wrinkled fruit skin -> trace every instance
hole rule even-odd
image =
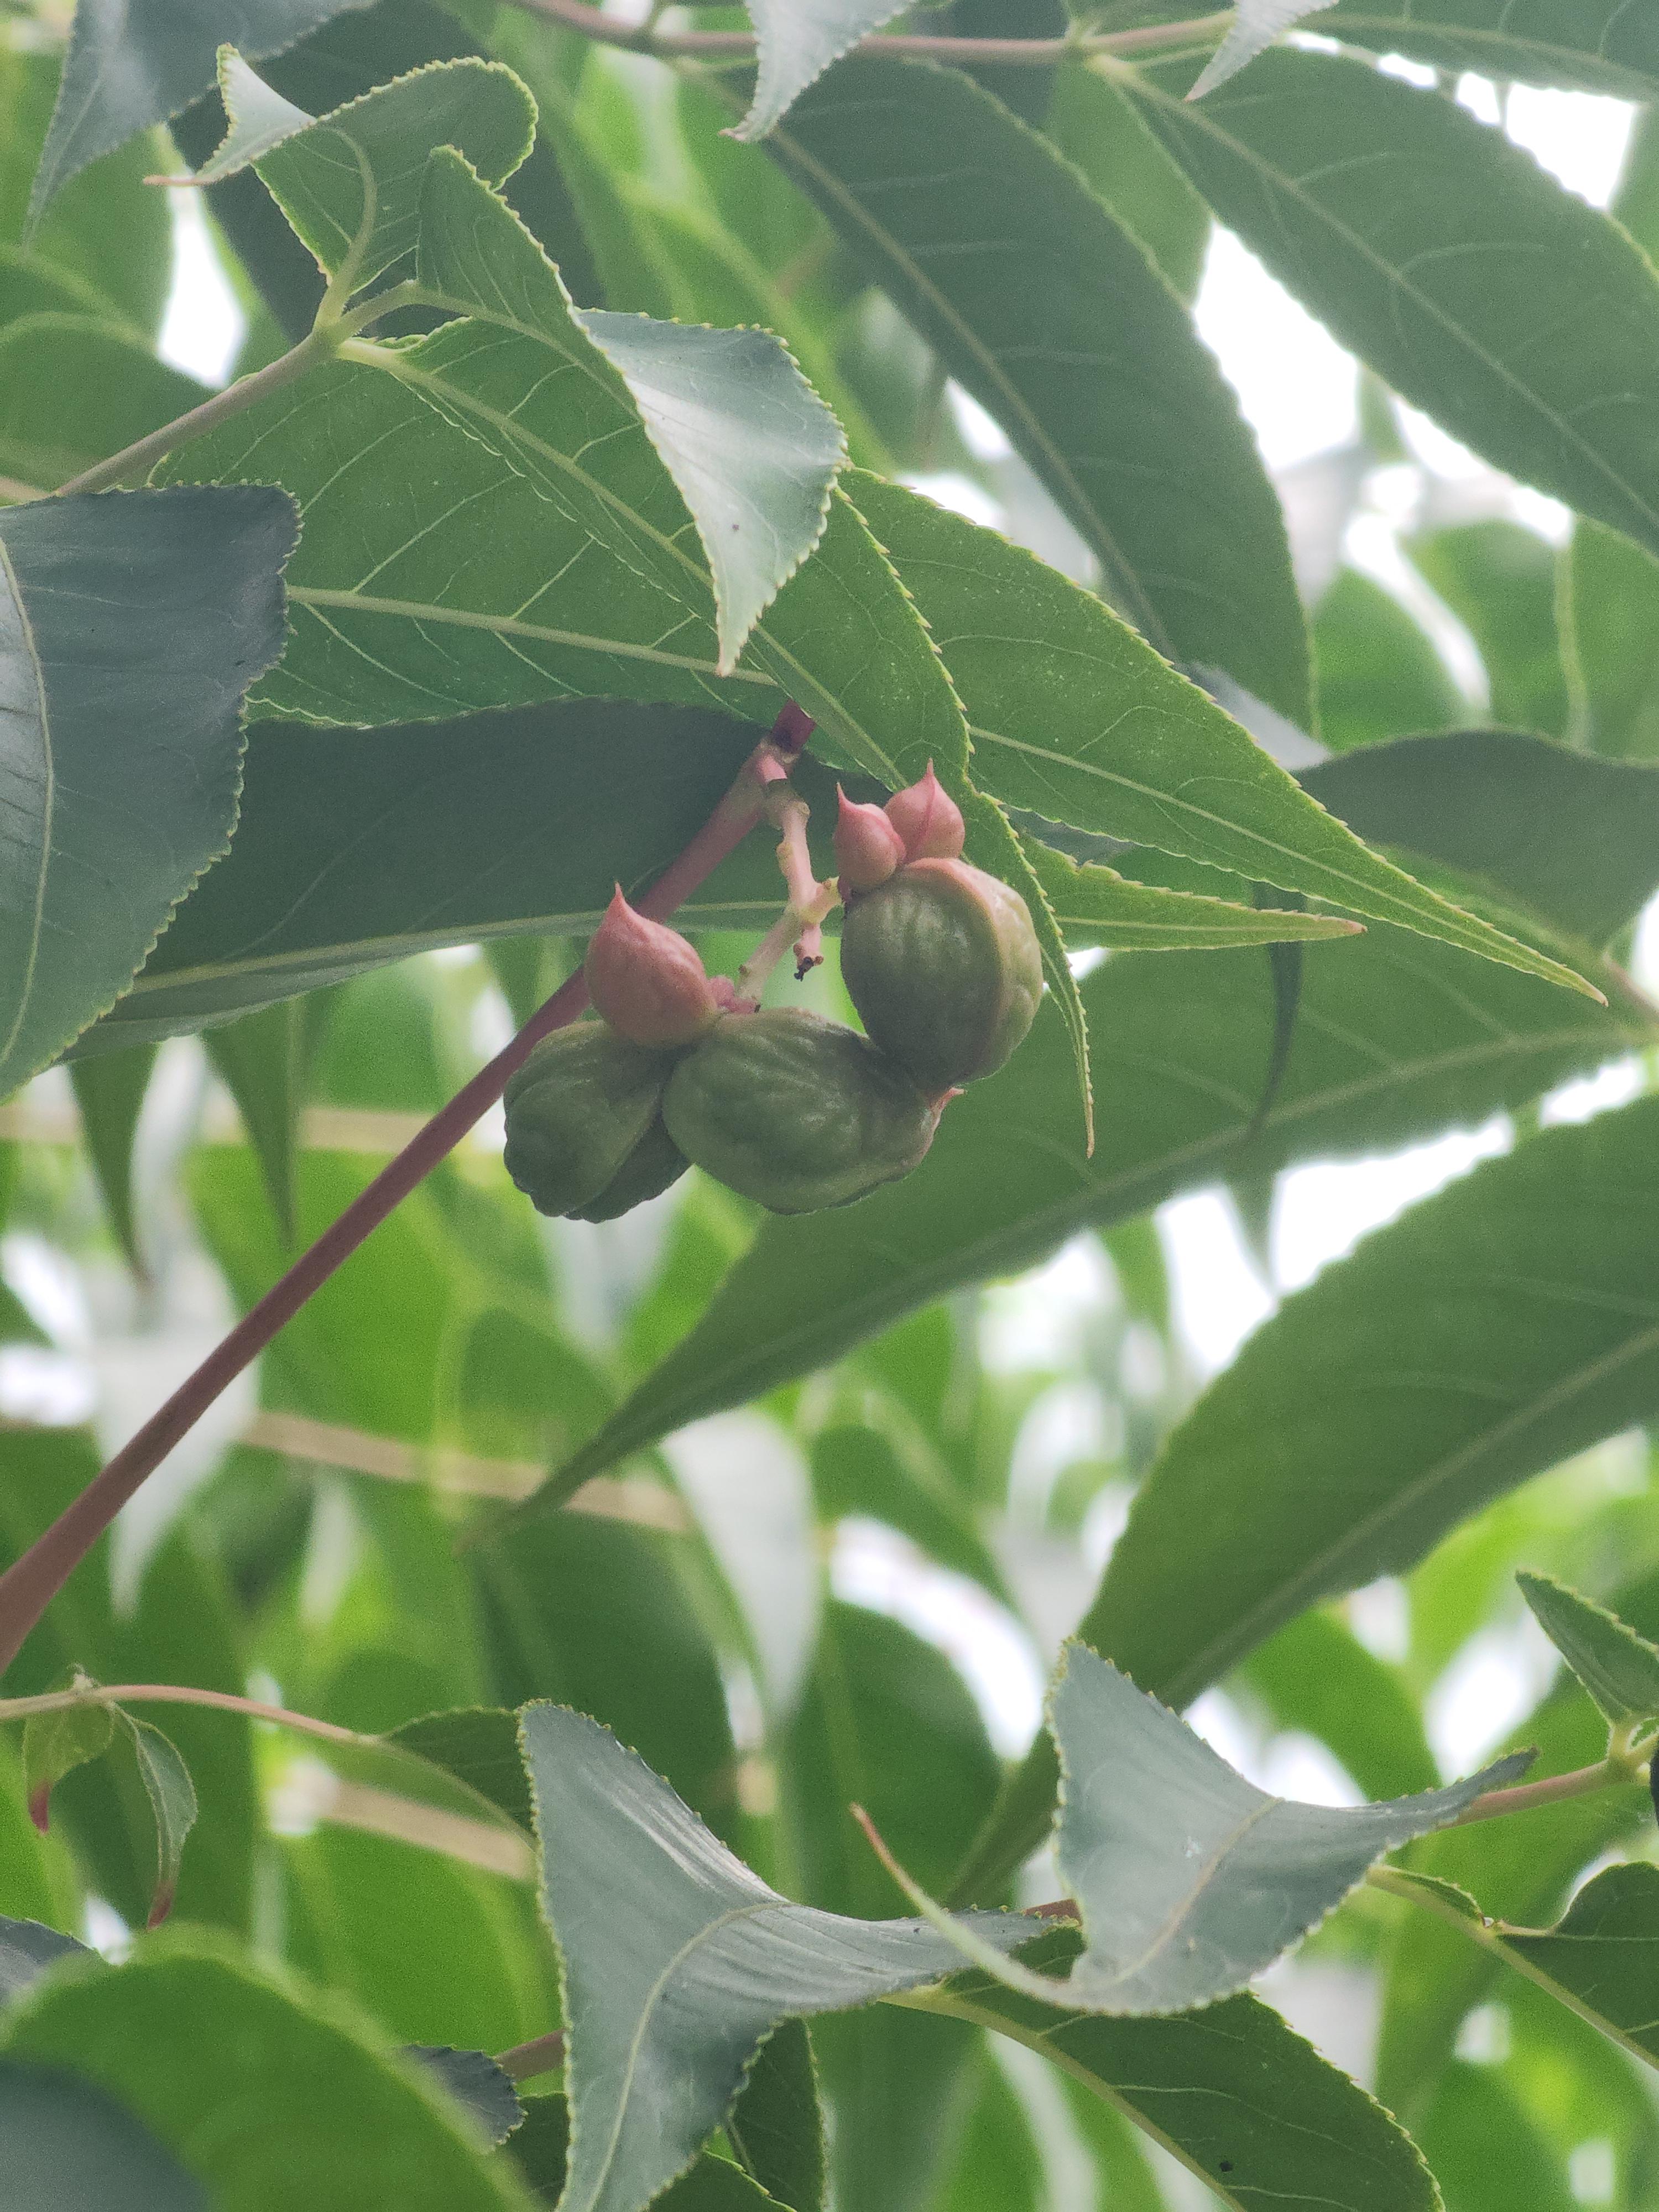
[[[991,1073],[1005,1062],[1030,1028],[1042,991],[1041,954],[1028,909],[1019,896],[996,878],[958,860],[929,859],[914,862],[849,906],[841,946],[843,981],[870,1037],[932,1097]]]
[[[595,1223],[614,1219],[668,1189],[688,1170],[690,1163],[673,1143],[659,1114],[611,1182],[591,1202],[570,1208],[571,1218]]]
[[[687,1158],[717,1179],[779,1214],[803,1213],[850,1202],[916,1167],[932,1142],[939,1113],[907,1075],[859,1033],[800,1010],[777,1009],[729,1016],[676,1067],[664,1100],[663,1116],[670,1135]]]
[[[592,1206],[609,1192],[651,1130],[678,1054],[634,1045],[597,1021],[581,1021],[538,1042],[523,1067],[510,1079],[503,1096],[507,1125],[504,1161],[514,1182],[544,1214],[563,1215]]]

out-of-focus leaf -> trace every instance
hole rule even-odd
[[[1331,331],[1395,389],[1499,467],[1659,550],[1659,469],[1653,459],[1659,379],[1659,277],[1620,228],[1542,173],[1530,156],[1449,100],[1429,97],[1372,68],[1324,53],[1272,52],[1238,82],[1194,106],[1143,76],[1131,85],[1153,128],[1217,212]]]
[[[227,43],[258,58],[285,48],[353,0],[88,0],[77,9],[70,47],[30,204],[31,220],[38,220],[58,191],[76,173],[137,134],[175,115],[213,82],[217,49]]]
[[[1537,914],[1598,945],[1636,916],[1659,882],[1659,772],[1635,763],[1603,762],[1542,738],[1511,732],[1464,730],[1364,748],[1300,774],[1304,788],[1365,838],[1451,866],[1519,898]]]
[[[88,289],[89,298],[82,307],[129,323],[142,335],[154,335],[161,323],[169,289],[173,254],[171,213],[161,193],[144,188],[144,177],[165,165],[167,151],[158,132],[146,131],[88,173],[71,180],[30,233],[30,256]],[[0,52],[0,239],[21,246],[28,223],[29,202],[60,82],[57,58],[49,51],[27,51],[12,40]]]
[[[64,1958],[88,1955],[88,1947],[39,1923],[0,1917],[0,2003],[8,2002],[24,1990],[49,1968]]]
[[[155,1823],[157,1864],[147,1923],[153,1929],[170,1915],[176,1894],[185,1841],[198,1816],[198,1799],[190,1772],[176,1747],[161,1729],[128,1712],[121,1715],[130,1732],[141,1778]]]
[[[1238,0],[1234,18],[1218,50],[1206,64],[1188,96],[1195,100],[1229,80],[1267,47],[1279,34],[1316,9],[1320,0]]]
[[[594,1716],[653,1765],[708,1822],[726,1835],[733,1832],[735,1754],[718,1662],[673,1554],[682,1540],[599,1517],[571,1514],[480,1547],[469,1556],[483,1611],[484,1650],[492,1687],[504,1705],[554,1698]]]
[[[1381,740],[1449,726],[1466,716],[1467,705],[1429,637],[1395,599],[1369,576],[1345,566],[1320,600],[1311,629],[1318,692],[1320,738],[1335,753]]]
[[[307,1015],[296,1000],[246,1014],[236,1022],[209,1028],[204,1042],[213,1066],[232,1095],[260,1166],[270,1204],[284,1241],[291,1246],[295,1234],[300,1120],[304,1103],[308,1037]],[[100,1060],[70,1064],[76,1080],[105,1064]]]
[[[1007,1595],[1001,1571],[975,1524],[970,1505],[944,1470],[928,1464],[921,1449],[909,1450],[877,1427],[836,1421],[820,1431],[811,1443],[811,1468],[820,1515],[827,1522],[860,1515],[884,1521],[911,1538],[927,1556],[976,1580],[1001,1601]]]
[[[44,1830],[49,1821],[51,1793],[69,1773],[102,1757],[110,1749],[115,1721],[108,1705],[90,1704],[29,1717],[23,1729],[22,1751],[25,1790],[30,1814],[37,1827]]]
[[[1066,1037],[1047,1011],[1009,1067],[953,1103],[918,1174],[843,1211],[765,1225],[702,1318],[559,1476],[570,1486],[672,1429],[811,1369],[945,1291],[1030,1264],[1079,1229],[1127,1219],[1180,1190],[1199,1187],[1234,1161],[1259,1099],[1272,1026],[1271,990],[1261,955],[1215,953],[1189,963],[1115,958],[1085,981],[1100,1134],[1093,1159],[1085,1158],[1061,1085]],[[1263,1170],[1295,1158],[1364,1152],[1483,1119],[1627,1048],[1644,1030],[1497,967],[1477,969],[1450,949],[1379,928],[1349,945],[1310,952],[1298,1025],[1285,1079],[1250,1159]]]
[[[528,1784],[519,1747],[516,1716],[506,1710],[478,1708],[434,1713],[405,1723],[392,1731],[387,1741],[440,1768],[487,1800],[527,1832],[534,1820]]]
[[[282,568],[295,540],[295,511],[278,491],[246,487],[205,493],[140,493],[43,502],[0,512],[0,799],[10,817],[0,876],[0,1093],[8,1092],[53,1057],[122,991],[187,888],[229,841],[240,772],[241,699],[249,684],[278,653],[282,637]],[[94,631],[85,619],[89,601],[106,610]],[[106,704],[118,687],[123,710],[117,727]]]
[[[1209,209],[1155,138],[1124,93],[1101,74],[1084,67],[1066,67],[1060,71],[1046,118],[1033,118],[1067,159],[1081,170],[1091,188],[1143,246],[1156,267],[1180,296],[1190,301],[1197,289],[1211,228]]]
[[[1490,684],[1491,720],[1500,725],[1559,737],[1566,732],[1569,705],[1556,629],[1557,550],[1534,532],[1505,520],[1492,520],[1445,528],[1410,540],[1407,550],[1414,565],[1469,631],[1481,653]]]
[[[511,2080],[493,2058],[482,2051],[443,2046],[410,2045],[405,2055],[420,2059],[445,2085],[449,2093],[480,2122],[493,2143],[501,2144],[521,2124],[525,2113]]]
[[[726,2124],[726,2135],[734,2156],[750,2178],[774,2200],[794,2212],[823,2212],[826,2179],[824,2130],[811,2043],[804,2021],[782,2023],[762,2045]]]
[[[1409,1565],[1479,1506],[1587,1445],[1647,1416],[1659,1401],[1659,1310],[1651,1299],[1648,1252],[1659,1228],[1659,1188],[1652,1172],[1659,1101],[1644,1101],[1585,1124],[1553,1130],[1461,1181],[1381,1231],[1279,1309],[1173,1434],[1137,1500],[1079,1635],[1151,1692],[1181,1705],[1309,1603]],[[997,1874],[1037,1835],[1054,1790],[1054,1762],[1039,1744],[1006,1795],[988,1865]],[[1447,1375],[1446,1346],[1457,1346],[1457,1367]]]
[[[96,1060],[71,1061],[70,1071],[85,1145],[115,1237],[131,1265],[142,1274],[143,1264],[132,1204],[132,1146],[155,1059],[155,1047],[148,1045]]]
[[[865,1923],[787,1902],[726,1852],[663,1782],[592,1720],[556,1705],[536,1705],[524,1713],[524,1737],[544,1850],[544,1900],[564,1960],[569,2042],[565,2075],[576,2119],[566,2212],[639,2212],[723,2119],[756,2045],[781,2020],[855,2005],[937,1978],[955,1961],[951,1944],[920,1922]],[[975,1924],[988,1936],[1012,1945],[1029,1935],[1030,1924],[1012,1915],[979,1915]],[[593,1915],[591,1899],[602,1891],[628,1899],[626,1920]]]
[[[210,2200],[200,2179],[180,2163],[117,2100],[89,2082],[57,2067],[39,2067],[0,2058],[0,2133],[5,2142],[6,2164],[0,2183],[0,2201],[12,2212],[82,2212],[82,2207],[119,2205],[122,2212],[210,2212]]]
[[[747,0],[757,37],[759,69],[752,104],[734,135],[745,142],[763,138],[808,87],[862,38],[900,12],[893,0]]]
[[[1249,1658],[1243,1671],[1249,1686],[1266,1700],[1279,1727],[1305,1731],[1327,1745],[1367,1796],[1376,1798],[1425,1791],[1433,1789],[1439,1777],[1414,1700],[1396,1671],[1367,1650],[1330,1613],[1315,1609],[1288,1623]]]
[[[1454,72],[1468,70],[1528,83],[1571,87],[1650,101],[1659,83],[1659,31],[1646,14],[1634,14],[1616,0],[1571,0],[1563,7],[1541,0],[1519,9],[1506,0],[1437,0],[1431,15],[1425,15],[1414,0],[1340,0],[1340,4],[1308,22],[1305,27],[1383,53],[1402,53]]]
[[[30,314],[0,331],[0,471],[39,489],[52,489],[195,407],[210,396],[207,387],[157,359],[145,343],[82,313],[48,312]]]
[[[1065,37],[1070,21],[1062,0],[952,0],[948,19],[950,33],[957,37],[1041,39]],[[1004,66],[978,64],[968,73],[1026,123],[1041,128],[1061,71],[1019,64]]]
[[[1458,2063],[1447,2069],[1418,2128],[1421,2146],[1443,2189],[1446,2203],[1462,2212],[1571,2212],[1580,2200],[1571,2187],[1559,2155],[1520,2100],[1492,2068]]]
[[[1438,2212],[1434,2183],[1411,2140],[1383,2109],[1252,1996],[1238,1996],[1194,2013],[1137,2020],[1054,2010],[1050,2003],[1007,1990],[986,1974],[971,1971],[911,2002],[1021,2040],[1146,2129],[1236,2212],[1254,2212],[1289,2191],[1346,2212]],[[1060,1929],[1026,1948],[1024,1963],[1050,1974],[1076,1957],[1076,1932]],[[1056,2001],[1063,2002],[1064,1981],[1055,1981]]]
[[[1571,643],[1571,660],[1580,686],[1587,741],[1595,752],[1622,759],[1648,761],[1659,758],[1659,566],[1647,552],[1612,530],[1580,520],[1567,552],[1567,630]]]
[[[1659,1717],[1659,1649],[1610,1612],[1550,1576],[1525,1571],[1516,1577],[1522,1595],[1547,1636],[1609,1723],[1617,1729]]]
[[[1063,1776],[1057,1847],[1061,1880],[1080,1913],[1086,1942],[1057,1996],[1044,1976],[1007,1958],[990,1970],[1014,1990],[1108,2015],[1143,2015],[1203,2006],[1237,1992],[1326,1917],[1384,1853],[1452,1822],[1484,1791],[1513,1780],[1531,1762],[1516,1755],[1455,1785],[1389,1802],[1353,1807],[1313,1806],[1273,1797],[1246,1781],[1176,1717],[1080,1643],[1071,1645],[1050,1699],[1050,1722]],[[970,1929],[957,1931],[963,1951],[983,1950]],[[906,1875],[905,1889],[920,1905],[927,1893]]]
[[[867,275],[888,291],[958,380],[993,414],[1100,561],[1107,596],[1158,649],[1188,663],[1216,666],[1298,724],[1309,719],[1308,647],[1277,502],[1220,370],[1140,246],[1053,148],[960,74],[913,63],[861,58],[843,67],[798,105],[767,149],[825,214]]]
[[[200,1934],[161,1939],[116,1973],[93,1966],[59,1967],[0,2021],[0,2047],[8,2059],[67,2070],[108,2093],[163,2144],[185,2156],[211,2203],[256,2211],[285,2200],[322,2212],[358,2212],[380,2202],[408,2212],[516,2212],[530,2200],[502,2160],[486,2159],[477,2133],[420,2075],[418,2063],[376,2047],[337,2008],[311,2005],[291,1985],[246,1965]]]
[[[1565,971],[1520,953],[1370,852],[1322,811],[1286,804],[1291,779],[1214,702],[1164,664],[1098,600],[1001,538],[902,489],[854,472],[848,487],[912,593],[949,669],[968,718],[975,779],[1002,801],[1077,828],[1129,839],[1293,890],[1565,980]]]

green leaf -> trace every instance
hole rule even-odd
[[[1652,2066],[1659,2064],[1659,1979],[1655,1971],[1656,1945],[1659,1943],[1659,1869],[1639,1863],[1607,1869],[1579,1891],[1562,1923],[1542,1933],[1499,1927],[1500,1948],[1565,1999],[1577,2011]]]
[[[282,639],[282,568],[295,540],[291,505],[274,490],[245,489],[72,498],[0,513],[0,674],[6,712],[0,726],[0,789],[12,817],[0,878],[0,1091],[7,1093],[56,1054],[120,994],[186,889],[229,841],[240,773],[240,705],[248,683],[276,657]],[[108,609],[94,637],[84,618],[88,600]],[[106,702],[118,685],[124,711],[112,728]]]
[[[129,1728],[141,1778],[155,1817],[157,1850],[157,1869],[147,1924],[153,1929],[167,1917],[173,1909],[185,1844],[198,1814],[198,1799],[189,1771],[173,1743],[159,1729],[123,1710],[120,1716]]]
[[[1319,735],[1326,745],[1337,754],[1380,740],[1449,726],[1465,717],[1467,705],[1431,640],[1395,599],[1366,574],[1345,566],[1319,602],[1312,630],[1319,702]]]
[[[1094,944],[1129,950],[1202,950],[1247,945],[1336,939],[1353,934],[1360,926],[1340,917],[1250,907],[1194,893],[1137,883],[1098,863],[1079,863],[1035,836],[1023,838],[1024,850],[1059,925],[1072,944]]]
[[[1236,1996],[1197,2013],[1127,2020],[1054,2010],[1052,2003],[1007,1990],[984,1973],[969,1972],[914,2002],[1022,2041],[1145,2130],[1237,2212],[1261,2212],[1289,2195],[1347,2212],[1438,2212],[1439,2195],[1412,2141],[1383,2109],[1252,1996]],[[1025,1963],[1045,1970],[1063,1966],[1079,1948],[1074,1931],[1056,1929],[1023,1954]]]
[[[1467,730],[1368,746],[1300,774],[1303,787],[1364,839],[1449,866],[1521,900],[1539,915],[1599,946],[1636,917],[1659,882],[1659,772],[1645,765],[1604,761],[1543,738],[1510,732]]]
[[[1469,632],[1480,650],[1490,685],[1490,720],[1500,725],[1562,737],[1566,732],[1570,704],[1556,627],[1559,556],[1556,549],[1531,529],[1496,520],[1442,529],[1405,541],[1410,560]]]
[[[560,1492],[680,1425],[822,1365],[855,1342],[948,1290],[1030,1265],[1079,1229],[1127,1219],[1182,1190],[1200,1187],[1236,1160],[1259,1098],[1273,1019],[1270,982],[1259,954],[1239,952],[1185,963],[1114,958],[1081,987],[1091,1031],[1100,1144],[1087,1158],[1063,1087],[1067,1039],[1048,1009],[1009,1067],[953,1104],[917,1175],[844,1211],[765,1225],[698,1323],[557,1477]],[[1346,945],[1310,951],[1298,1024],[1285,1076],[1250,1159],[1263,1173],[1293,1158],[1362,1152],[1432,1134],[1453,1119],[1472,1124],[1623,1049],[1646,1031],[1497,967],[1476,969],[1451,949],[1380,928]]]
[[[416,2063],[377,2047],[337,2002],[325,2007],[198,1933],[158,1939],[118,1972],[87,1963],[57,1968],[0,2022],[0,2048],[8,2058],[62,2069],[110,2094],[162,2144],[185,2156],[218,2212],[274,2212],[278,2203],[305,2203],[317,2212],[356,2212],[380,2202],[406,2212],[515,2212],[529,2200],[502,2161],[485,2159],[476,2132]]]
[[[1421,2144],[1446,2192],[1446,2200],[1463,2212],[1572,2212],[1581,2200],[1570,2185],[1561,2156],[1516,2090],[1495,2067],[1459,2063],[1447,2069],[1419,2126]]]
[[[1219,48],[1201,70],[1188,97],[1198,100],[1235,76],[1279,36],[1318,7],[1320,0],[1238,0],[1233,20]]]
[[[726,2139],[738,2162],[757,2187],[791,2212],[823,2212],[826,2179],[823,2118],[811,2044],[804,2021],[786,2021],[761,2045],[726,2126]]]
[[[525,2114],[511,2080],[495,2060],[482,2051],[443,2046],[405,2045],[405,2056],[418,2058],[444,2083],[450,2094],[479,2121],[492,2143],[501,2144],[521,2124]]]
[[[52,489],[193,408],[210,395],[205,386],[156,359],[145,343],[80,313],[46,313],[29,315],[0,331],[0,471],[40,489]]]
[[[77,8],[70,51],[30,203],[30,222],[37,222],[59,188],[76,173],[139,131],[176,115],[213,82],[217,49],[228,42],[256,58],[281,51],[354,0],[211,0],[181,9],[175,0],[90,0]]]
[[[142,1276],[145,1272],[132,1206],[132,1146],[155,1062],[155,1048],[143,1045],[134,1050],[92,1061],[72,1061],[70,1071],[85,1146],[96,1176],[112,1230],[130,1265]]]
[[[1400,1671],[1370,1652],[1331,1613],[1316,1608],[1288,1623],[1246,1661],[1243,1674],[1250,1689],[1265,1700],[1278,1729],[1305,1731],[1327,1745],[1367,1796],[1376,1798],[1430,1790],[1439,1778],[1415,1703]]]
[[[1309,720],[1308,647],[1279,507],[1230,387],[1145,252],[1052,146],[961,75],[913,63],[860,59],[845,65],[797,106],[767,150],[821,209],[866,275],[882,286],[937,350],[945,367],[993,414],[1099,559],[1107,596],[1160,652],[1220,670],[1299,724]]]
[[[213,1066],[230,1092],[260,1165],[270,1200],[283,1239],[291,1246],[295,1241],[297,1199],[297,1158],[309,1047],[307,1017],[296,999],[209,1029],[204,1042]],[[70,1063],[76,1079],[103,1064],[95,1061]]]
[[[88,1947],[37,1922],[15,1920],[0,1917],[0,2003],[9,2002],[61,1959],[88,1954]]]
[[[386,1741],[447,1772],[528,1832],[534,1822],[530,1791],[519,1746],[517,1718],[502,1709],[474,1708],[436,1712],[403,1723],[391,1732]]]
[[[1033,1969],[996,1954],[934,1905],[906,1875],[905,1893],[986,1970],[1015,1990],[1091,2013],[1136,2016],[1200,2007],[1237,1992],[1329,1915],[1384,1853],[1452,1822],[1485,1790],[1515,1779],[1531,1761],[1516,1755],[1455,1785],[1380,1804],[1337,1808],[1293,1803],[1255,1789],[1164,1706],[1081,1643],[1068,1645],[1050,1700],[1050,1723],[1062,1773],[1057,1854],[1063,1886],[1079,1910],[1085,1944],[1058,1993]]]
[[[1139,241],[1155,266],[1180,296],[1190,302],[1198,288],[1211,229],[1210,210],[1152,135],[1121,89],[1095,70],[1070,65],[1060,70],[1046,118],[1031,118],[1067,160],[1081,171],[1091,191]]]
[[[5,2189],[11,2203],[31,2212],[79,2212],[82,2206],[118,2205],[123,2212],[210,2212],[210,2199],[200,2181],[114,2100],[90,2083],[59,2070],[0,2059],[0,2132],[6,2144]]]
[[[1580,520],[1567,552],[1565,604],[1563,612],[1564,643],[1580,684],[1587,743],[1598,754],[1636,762],[1659,759],[1659,565],[1642,549],[1614,532]]]
[[[544,1901],[563,1958],[569,2045],[566,2075],[574,2126],[565,2212],[638,2212],[687,2162],[726,2115],[757,2045],[781,2020],[858,2005],[937,1978],[955,1963],[951,1943],[919,1922],[864,1923],[787,1902],[729,1854],[643,1762],[586,1717],[552,1705],[532,1705],[523,1713],[524,1740],[544,1852]],[[988,1938],[1013,1944],[1030,1934],[1030,1923],[1012,1915],[976,1917]],[[592,1900],[603,1893],[628,1899],[626,1921],[593,1912]]]
[[[1217,212],[1332,331],[1401,393],[1498,466],[1659,550],[1659,469],[1653,429],[1659,404],[1659,277],[1621,229],[1541,173],[1531,157],[1450,100],[1423,94],[1372,68],[1318,52],[1266,54],[1240,83],[1193,106],[1139,77],[1131,88],[1153,128]]]
[[[1636,1723],[1659,1718],[1659,1648],[1605,1609],[1550,1576],[1525,1571],[1516,1577],[1523,1597],[1545,1632],[1612,1727],[1621,1731]]]
[[[1565,86],[1650,101],[1659,87],[1659,28],[1645,12],[1631,10],[1617,0],[1534,0],[1517,8],[1510,0],[1437,0],[1431,15],[1424,15],[1415,0],[1341,0],[1341,4],[1309,21],[1306,27],[1382,53],[1402,53],[1454,72],[1470,70],[1528,83]]]
[[[535,105],[520,81],[502,65],[469,57],[427,65],[316,119],[280,97],[229,48],[222,57],[219,88],[229,122],[229,137],[215,158],[190,181],[206,187],[253,166],[296,234],[345,293],[356,292],[412,254],[422,222],[423,167],[410,160],[410,149],[448,148],[477,174],[498,185],[522,163],[534,139]]]
[[[751,142],[764,137],[801,93],[863,37],[899,13],[898,0],[812,0],[804,8],[797,0],[745,0],[756,29],[759,68],[752,103],[733,136]]]
[[[1378,921],[1393,921],[1583,989],[1578,977],[1462,913],[1362,846],[1343,826],[1293,794],[1292,780],[1218,707],[1157,656],[1098,600],[1000,538],[907,491],[854,472],[848,488],[903,579],[944,659],[968,718],[975,780],[1000,799],[1048,818],[1145,844],[1327,900]]]
[[[22,1742],[24,1780],[30,1813],[37,1828],[46,1830],[52,1792],[67,1774],[102,1757],[108,1751],[113,1735],[113,1717],[107,1705],[88,1704],[29,1717],[25,1724]]]

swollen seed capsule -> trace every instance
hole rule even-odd
[[[505,1087],[507,1140],[503,1159],[513,1181],[543,1213],[562,1216],[593,1204],[614,1182],[652,1127],[677,1055],[631,1044],[601,1022],[584,1020],[542,1041]]]
[[[605,1189],[588,1203],[569,1209],[571,1218],[595,1223],[614,1219],[666,1190],[687,1171],[690,1164],[673,1142],[659,1115]]]
[[[801,1213],[850,1202],[917,1166],[932,1141],[939,1112],[905,1073],[856,1031],[800,1010],[775,1009],[728,1016],[676,1067],[663,1103],[663,1118],[671,1137],[688,1158],[730,1188],[781,1214]]]
[[[1004,1063],[1030,1028],[1042,990],[1041,954],[1028,909],[1019,896],[1000,880],[958,860],[931,859],[913,862],[848,908],[842,939],[842,978],[869,1036],[932,1097],[991,1073]]]

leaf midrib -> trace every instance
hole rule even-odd
[[[14,1018],[0,1048],[0,1069],[3,1069],[15,1045],[28,1010],[44,934],[44,917],[52,856],[56,801],[56,776],[50,712],[44,668],[23,594],[9,547],[0,533],[0,581],[11,597],[35,690],[43,771],[40,856],[27,951]]]

